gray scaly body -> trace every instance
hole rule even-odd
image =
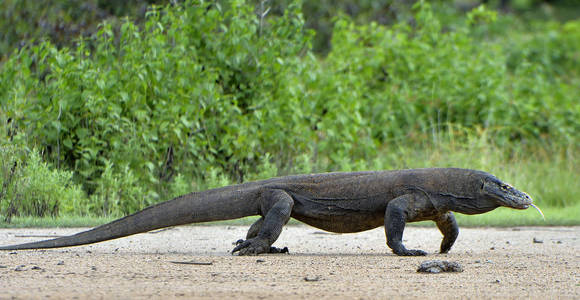
[[[402,243],[403,232],[406,222],[433,220],[443,235],[440,252],[448,252],[458,236],[458,227],[452,212],[467,214],[481,214],[502,206],[518,209],[525,209],[533,205],[530,197],[498,179],[491,174],[475,170],[446,168],[388,171],[331,173],[289,176],[191,193],[147,208],[136,213],[90,230],[73,235],[54,239],[11,246],[0,247],[1,250],[38,249],[76,246],[104,241],[161,228],[185,224],[234,219],[256,215],[262,216],[250,228],[244,241],[240,241],[233,251],[243,256],[277,251],[270,246],[276,241],[284,226],[291,217],[310,225],[327,231],[341,233],[358,232],[384,226],[388,245],[396,255],[425,255],[425,251],[406,249]]]

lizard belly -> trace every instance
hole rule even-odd
[[[291,216],[300,221],[309,225],[326,231],[338,233],[351,233],[364,231],[373,229],[384,225],[384,222],[382,218],[378,220],[372,220],[367,217],[365,218],[358,218],[354,216],[342,217],[343,218],[338,217],[328,218],[323,219],[319,218],[314,218],[302,216]]]
[[[365,207],[352,202],[357,200],[333,201],[319,201],[307,199],[296,199],[291,216],[300,221],[317,228],[332,232],[341,233],[348,233],[364,231],[376,228],[384,225],[384,214],[385,208]]]

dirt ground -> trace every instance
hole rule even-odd
[[[275,298],[297,299],[314,298],[331,299],[448,298],[497,298],[580,299],[580,227],[463,228],[455,245],[449,254],[431,254],[426,257],[399,257],[391,254],[385,244],[384,231],[380,229],[354,234],[331,234],[306,226],[287,226],[275,246],[288,246],[291,254],[265,255],[254,257],[231,256],[228,252],[233,248],[232,242],[245,236],[246,226],[184,226],[81,247],[36,251],[0,252],[0,299],[59,299],[208,298]],[[0,244],[4,245],[42,239],[46,236],[68,235],[85,229],[0,229]],[[433,253],[437,250],[441,236],[436,228],[408,227],[405,232],[405,243],[408,248],[419,248]],[[465,268],[463,273],[424,274],[415,272],[422,261],[436,259],[459,262]],[[190,264],[179,264],[174,262],[190,262]]]

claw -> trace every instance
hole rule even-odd
[[[237,246],[231,251],[232,255],[236,252],[237,252],[246,247],[251,243],[247,241],[249,240],[243,241],[245,240],[238,240],[236,243]]]
[[[265,240],[257,238],[252,238],[244,241],[240,243],[232,250],[232,254],[238,252],[238,255],[242,256],[249,255],[258,255],[264,253],[269,253],[270,249],[270,245]]]
[[[428,253],[422,250],[407,250],[403,252],[398,252],[393,251],[396,255],[403,256],[426,256],[427,254]]]
[[[422,250],[410,250],[408,255],[411,256],[426,256],[427,254],[428,253]]]
[[[288,254],[289,252],[288,247],[281,248],[271,247],[270,248],[269,253],[276,254],[281,254],[286,253]]]

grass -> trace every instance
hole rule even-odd
[[[92,227],[104,224],[114,220],[116,218],[106,217],[71,216],[60,216],[56,218],[50,217],[38,217],[26,216],[24,217],[13,217],[10,223],[5,222],[4,220],[0,221],[0,228],[43,228],[66,227]]]
[[[499,208],[489,213],[478,215],[466,215],[456,214],[460,226],[466,226],[470,227],[481,226],[495,226],[499,227],[518,226],[565,226],[580,225],[580,204],[566,208],[550,207],[541,207],[546,219],[544,220],[539,213],[532,208],[523,211],[506,208]]]

